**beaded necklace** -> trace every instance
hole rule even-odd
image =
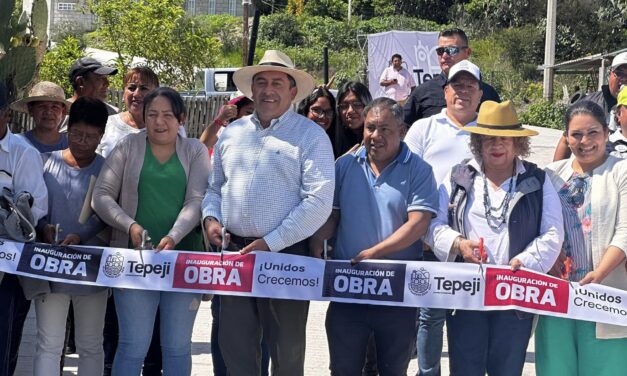
[[[487,179],[483,170],[481,174],[484,183],[483,202],[487,224],[494,230],[498,230],[507,220],[507,215],[511,199],[513,196],[513,188],[515,184],[515,172],[516,164],[514,161],[514,166],[512,172],[512,179],[507,193],[501,203],[497,208],[493,207],[489,196]],[[496,215],[495,214],[500,212],[500,214]]]

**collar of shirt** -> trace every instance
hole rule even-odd
[[[623,142],[627,142],[627,140],[620,129],[619,130],[610,134],[609,139],[610,142],[614,142],[618,141]]]
[[[283,124],[288,122],[291,117],[296,114],[290,107],[290,108],[278,118],[272,119],[268,128],[263,128],[259,119],[257,115],[257,111],[254,111],[251,116],[251,120],[255,126],[257,130],[263,131],[264,130],[276,129],[280,128]]]
[[[5,136],[1,141],[0,139],[0,150],[2,150],[8,153],[10,153],[10,138],[13,137],[14,137],[11,131],[7,125],[7,132]]]
[[[389,164],[396,163],[394,162],[404,164],[409,162],[411,156],[411,152],[405,143],[405,142],[401,141],[400,146],[400,150],[395,159]],[[353,156],[357,159],[358,162],[363,163],[367,161],[367,151],[366,146],[362,144],[358,149],[353,152]]]
[[[448,116],[447,111],[447,107],[443,108],[439,114],[434,115],[434,119],[439,123],[445,124],[455,129],[460,133],[469,133],[466,131],[462,130],[460,126]],[[475,119],[465,125],[466,126],[476,126],[476,116]]]
[[[521,160],[517,157],[515,158],[516,168],[516,175],[518,175],[522,174],[526,172],[526,170]],[[476,171],[480,172],[482,171],[481,166],[477,159],[473,158],[468,164],[474,168],[476,169]]]

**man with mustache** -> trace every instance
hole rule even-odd
[[[225,129],[214,148],[212,163],[213,170],[202,206],[204,224],[209,242],[223,248],[222,227],[229,232],[230,244],[244,254],[254,251],[282,252],[306,256],[310,254],[307,239],[324,223],[331,213],[335,178],[333,153],[330,141],[324,130],[312,121],[294,112],[291,106],[310,94],[314,87],[313,77],[303,71],[297,70],[289,57],[280,51],[267,50],[258,65],[241,68],[233,76],[234,82],[242,93],[254,101],[255,113],[234,121]],[[273,375],[300,376],[304,375],[305,333],[309,302],[283,299],[256,298],[224,295],[221,299],[219,343],[229,375],[238,376],[259,375],[261,361],[260,344],[262,332],[270,352]]]

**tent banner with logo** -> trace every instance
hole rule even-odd
[[[254,252],[244,255],[233,253],[137,250],[105,247],[59,246],[37,243],[21,243],[1,239],[0,244],[0,271],[44,280],[76,284],[151,290],[192,292],[286,299],[332,301],[383,305],[475,310],[495,310],[516,309],[532,313],[627,326],[627,291],[596,284],[582,285],[525,269],[512,272],[508,267],[462,263],[438,263],[413,261],[369,260],[353,265],[348,261],[328,260],[271,252]]]

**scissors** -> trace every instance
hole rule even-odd
[[[59,224],[57,222],[54,227],[54,245],[59,244],[59,234],[63,231]]]
[[[142,232],[141,239],[141,243],[139,248],[138,248],[140,255],[141,263],[144,264],[144,262],[142,250],[149,249],[153,249],[153,247],[150,236],[149,235],[147,230],[143,230]]]
[[[479,252],[480,262],[479,264],[480,268],[480,272],[485,282],[485,273],[483,265],[484,262],[487,261],[487,254],[484,247],[484,238],[480,236],[479,241]]]
[[[564,262],[561,278],[567,280],[572,288],[574,289],[574,284],[573,286],[571,279],[570,281],[570,277],[572,270],[572,260],[570,256],[567,256]]]
[[[230,235],[227,231],[226,227],[222,227],[221,231],[222,243],[221,249],[220,252],[220,260],[223,261],[223,257],[225,251],[226,253],[229,249],[230,243]]]

